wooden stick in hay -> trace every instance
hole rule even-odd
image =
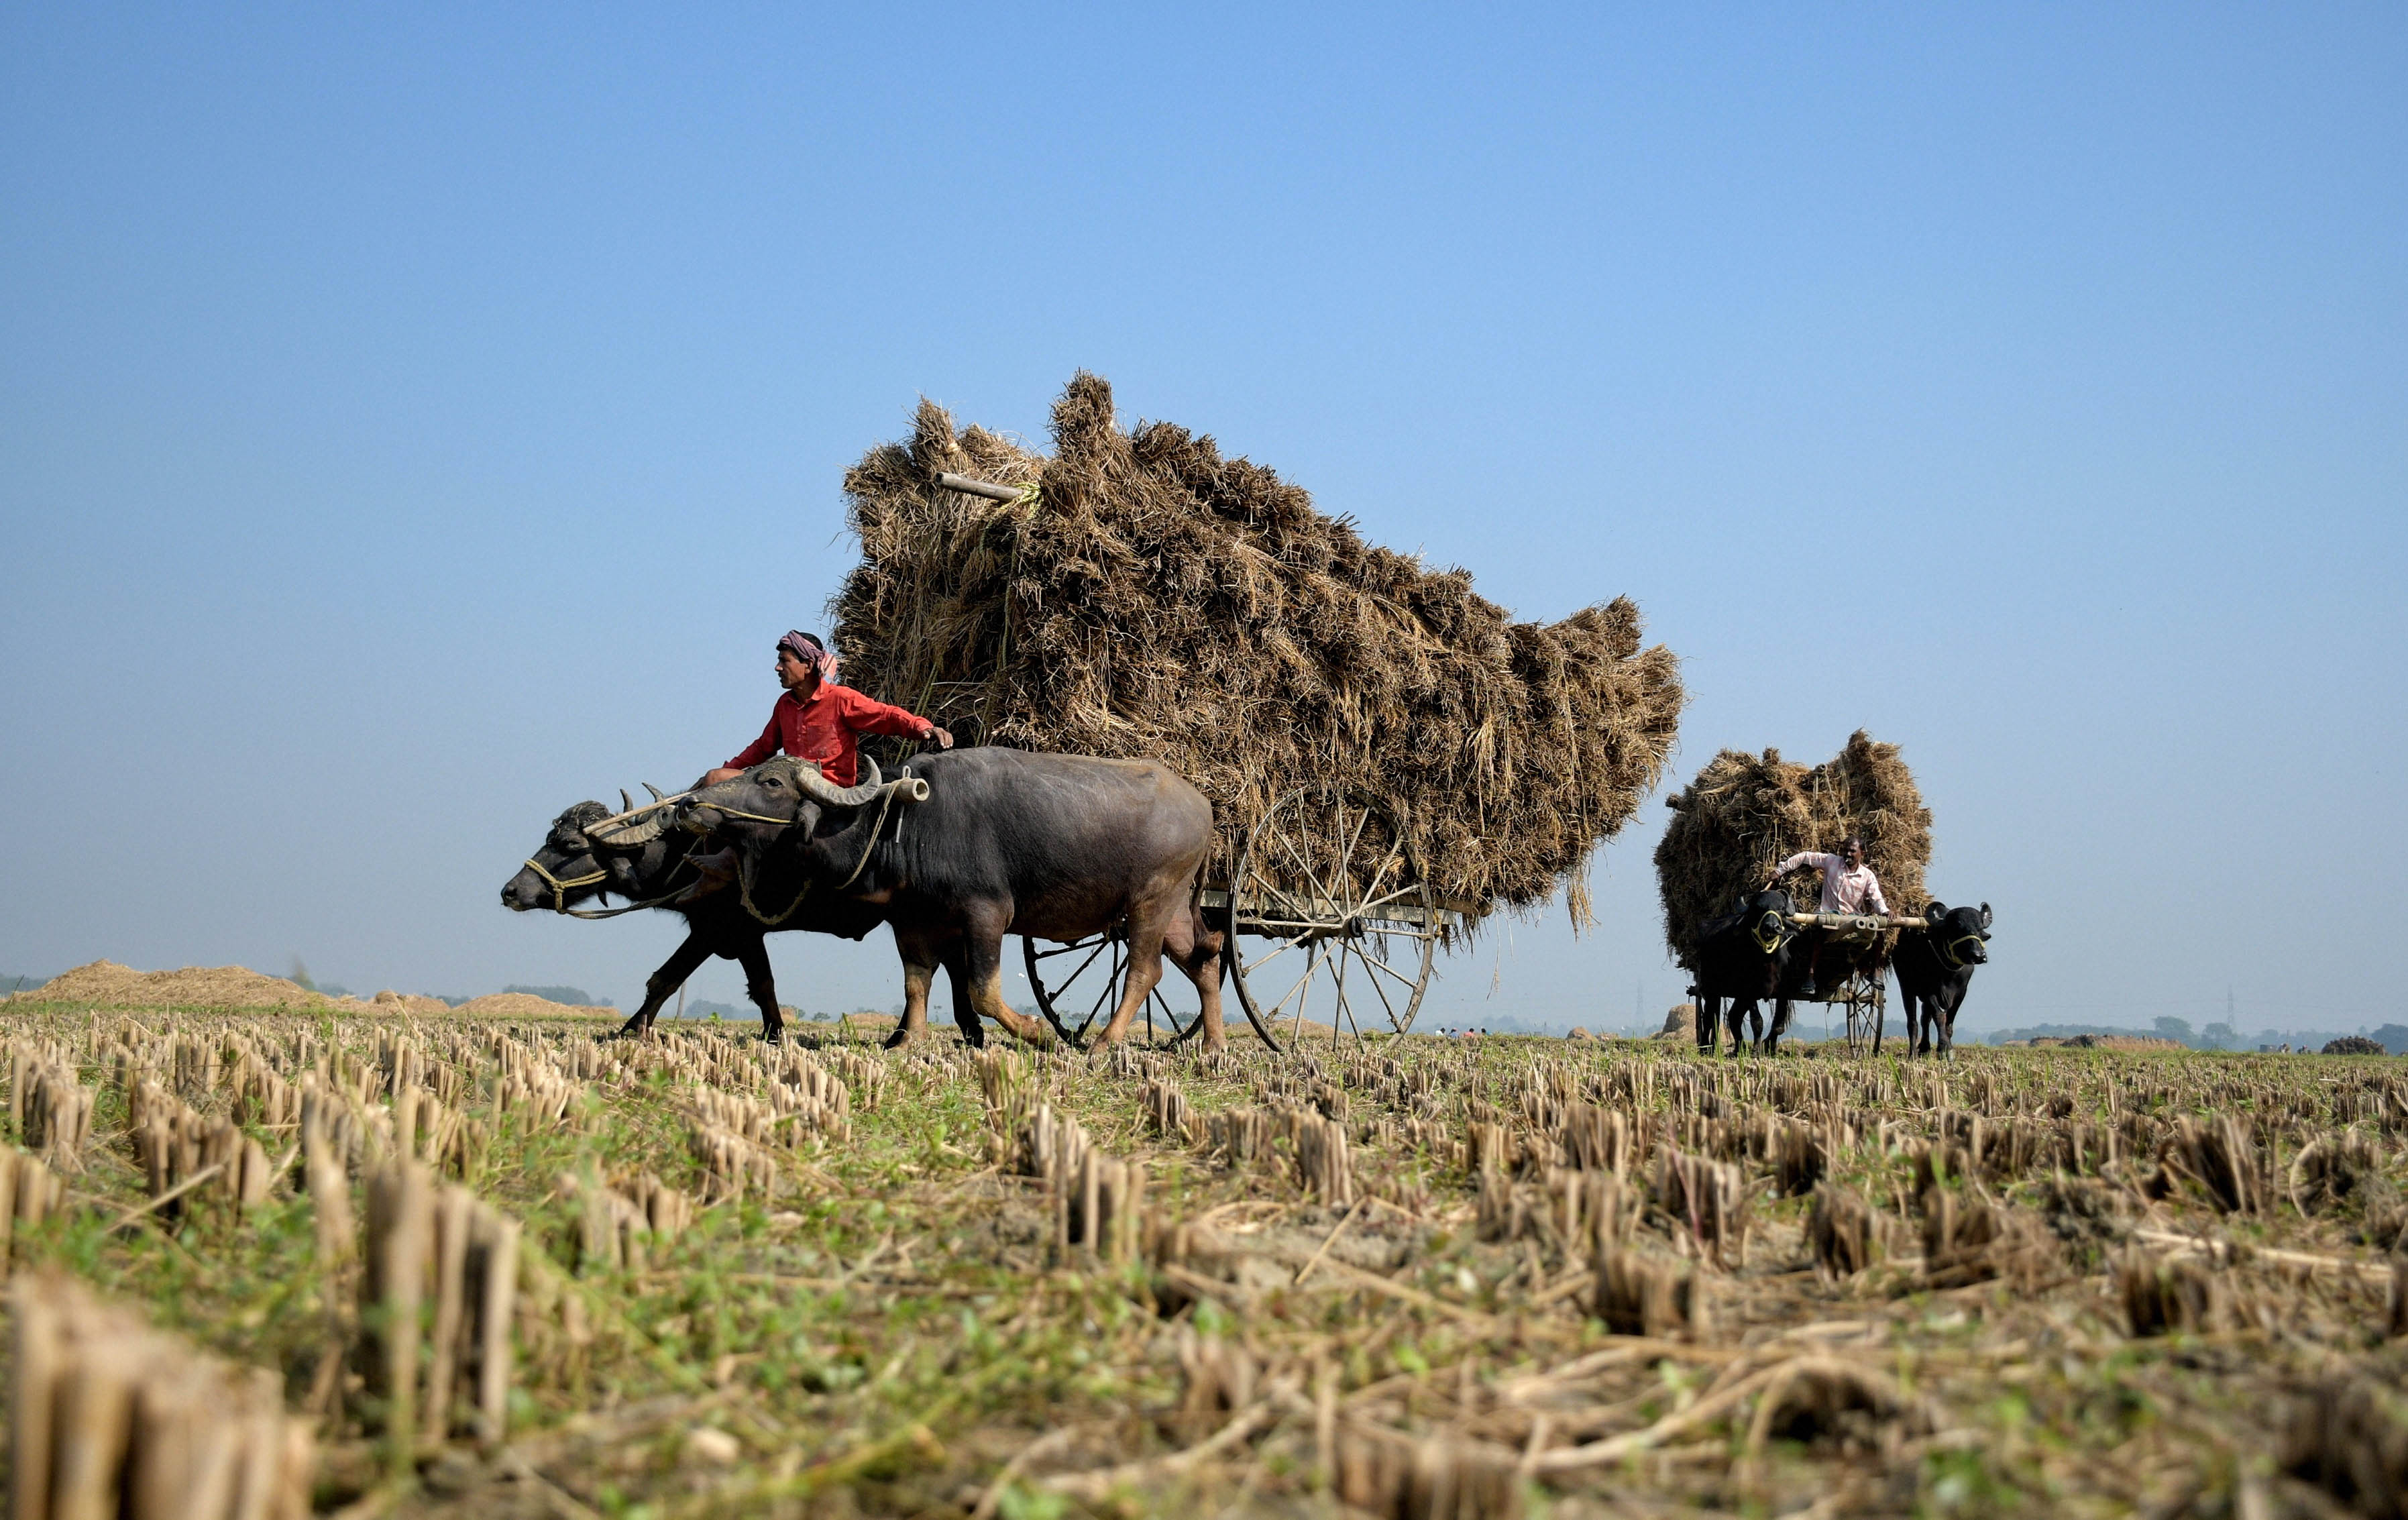
[[[10,1404],[12,1513],[21,1520],[93,1520],[121,1514],[131,1520],[182,1520],[192,1516],[303,1520],[308,1515],[314,1452],[308,1425],[285,1414],[280,1380],[272,1371],[237,1369],[150,1326],[129,1310],[101,1303],[87,1288],[62,1274],[48,1272],[18,1278],[10,1292],[16,1326]]]

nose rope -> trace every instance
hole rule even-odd
[[[538,874],[552,890],[556,913],[586,920],[606,920],[671,902],[683,894],[683,889],[642,901],[634,901],[617,909],[585,910],[567,907],[566,898],[567,891],[599,883],[608,880],[608,869],[598,868],[592,875],[569,879],[559,879],[534,858],[529,858],[523,863]],[[681,867],[692,863],[689,859],[679,862]]]
[[[743,857],[739,857],[738,873],[740,903],[751,916],[767,926],[775,927],[789,919],[811,894],[814,882],[807,879],[801,890],[784,910],[774,917],[763,913],[752,899],[752,881],[747,879]],[[850,873],[834,890],[841,894],[861,876],[876,848],[898,788],[891,787],[886,790],[867,841]],[[790,827],[798,823],[799,819],[781,820],[720,809],[733,816],[748,818]]]
[[[526,868],[536,872],[552,890],[555,900],[553,906],[556,912],[567,912],[566,895],[567,891],[595,884],[607,880],[608,871],[598,868],[592,875],[566,880],[560,879],[531,856],[523,862]]]
[[[1943,947],[1943,957],[1950,969],[1959,969],[1971,963],[1968,957],[1960,954],[1960,947],[1970,944],[1977,946],[1982,942],[1980,935],[1969,934],[1948,940]]]
[[[1776,953],[1782,945],[1794,936],[1794,932],[1777,922],[1777,916],[1769,912],[1760,916],[1756,925],[1750,931],[1751,937],[1763,954],[1770,955]],[[1768,924],[1774,925],[1768,929]]]

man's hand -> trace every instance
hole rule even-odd
[[[951,749],[953,744],[953,738],[948,730],[942,727],[932,724],[921,737],[924,740],[932,740],[941,749]]]
[[[697,789],[714,784],[738,777],[743,773],[740,769],[733,767],[718,767],[706,772],[696,784]]]

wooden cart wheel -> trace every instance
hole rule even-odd
[[[1125,940],[1119,925],[1110,930],[1064,944],[1048,943],[1041,948],[1036,939],[1023,935],[1025,965],[1029,984],[1042,1014],[1067,1047],[1082,1048],[1089,1030],[1100,1020],[1108,1021],[1122,993],[1126,962]],[[1156,1020],[1180,1041],[1187,1038],[1201,1016],[1199,1011],[1183,1030],[1164,996],[1163,983],[1151,990],[1144,1011],[1147,1043],[1156,1043]],[[1075,1030],[1068,1025],[1069,1018],[1080,1019]]]
[[[1361,1024],[1378,1018],[1400,1035],[1410,1032],[1427,986],[1444,923],[1412,839],[1394,811],[1376,799],[1300,788],[1283,796],[1259,819],[1240,847],[1230,882],[1228,958],[1241,1008],[1265,1039],[1284,1020],[1297,1039],[1317,1013],[1339,1033],[1361,1035]]]

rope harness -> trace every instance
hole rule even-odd
[[[738,874],[740,903],[748,913],[766,926],[777,927],[796,912],[811,893],[816,883],[807,879],[799,893],[781,912],[773,917],[764,914],[752,899],[752,882],[739,857]],[[886,788],[868,838],[853,869],[834,890],[840,894],[859,879],[875,851],[898,787]],[[802,821],[798,818],[781,819],[710,804],[724,816],[767,824],[782,828],[792,828]],[[908,767],[900,773],[906,780],[911,776]]]
[[[553,910],[565,913],[571,911],[566,906],[566,896],[568,891],[595,884],[606,881],[608,877],[607,871],[597,868],[592,875],[565,880],[556,877],[537,860],[531,857],[523,862],[526,868],[536,872],[552,890],[554,899]]]
[[[1965,934],[1947,940],[1943,945],[1942,951],[1942,959],[1951,971],[1960,969],[1971,964],[1977,964],[1970,957],[1960,953],[1960,948],[1969,944],[1978,947],[1984,940],[1980,934]]]
[[[609,872],[599,868],[590,875],[567,879],[559,878],[532,857],[523,863],[538,874],[551,889],[554,899],[552,910],[556,913],[586,920],[607,920],[628,913],[670,903],[683,894],[684,888],[642,901],[634,901],[616,909],[586,910],[568,907],[566,901],[566,892],[606,882]],[[689,857],[681,861],[678,869],[692,863]]]
[[[1796,935],[1797,931],[1777,913],[1769,911],[1759,916],[1750,930],[1750,935],[1761,952],[1768,956],[1775,954]]]

